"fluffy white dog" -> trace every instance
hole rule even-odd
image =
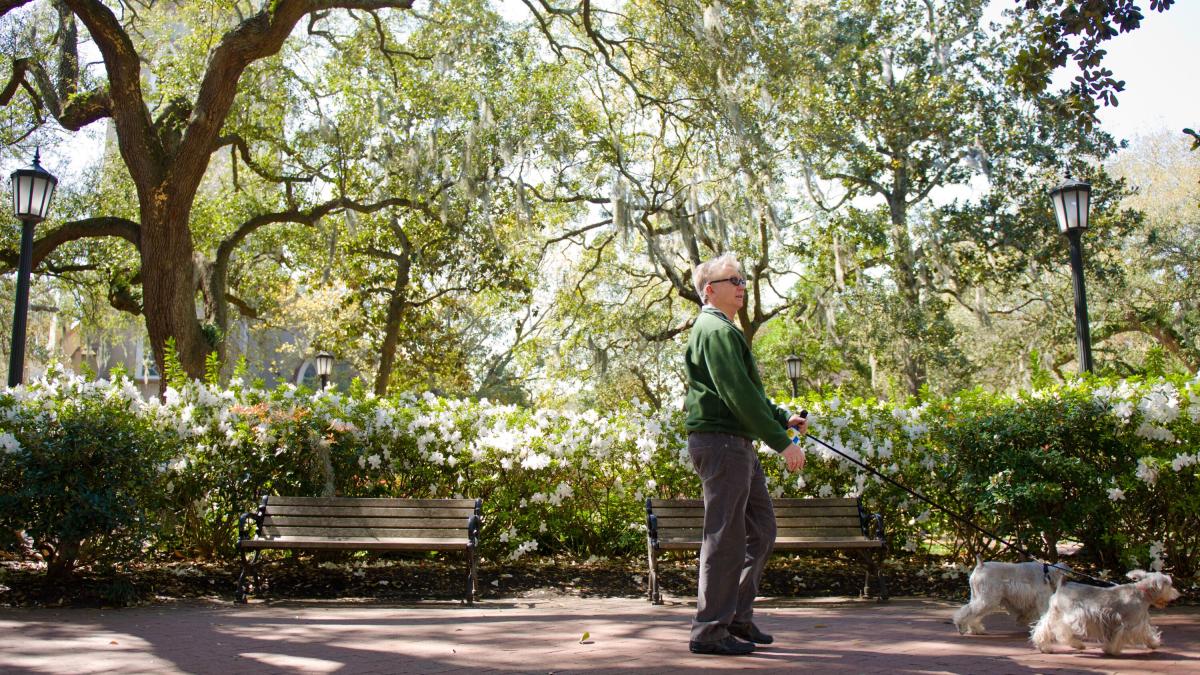
[[[1007,563],[1001,562],[984,562],[977,556],[977,564],[969,577],[970,601],[955,613],[953,620],[960,633],[980,634],[985,632],[982,620],[985,616],[1004,611],[1012,615],[1024,626],[1031,626],[1046,609],[1050,598],[1063,577],[1069,572],[1069,567],[1063,564],[1049,565],[1038,562]]]
[[[1031,633],[1032,642],[1043,652],[1050,652],[1056,643],[1065,643],[1076,649],[1084,649],[1083,640],[1099,640],[1106,655],[1117,656],[1126,647],[1144,646],[1154,650],[1161,645],[1161,632],[1150,623],[1148,610],[1151,605],[1161,608],[1181,595],[1174,589],[1171,577],[1162,573],[1133,570],[1126,575],[1134,582],[1106,588],[1068,582],[1061,585],[1051,597],[1048,608]]]

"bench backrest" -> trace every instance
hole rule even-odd
[[[259,508],[264,518],[258,532],[261,538],[302,537],[362,538],[397,539],[404,538],[421,539],[474,540],[479,526],[481,500],[463,499],[421,499],[265,496]]]
[[[861,539],[866,536],[864,516],[858,498],[778,498],[772,500],[776,517],[777,539],[808,540],[834,540]],[[679,546],[698,546],[702,540],[704,511],[703,501],[699,499],[647,499],[647,513],[653,515],[656,522],[658,545],[664,549]]]

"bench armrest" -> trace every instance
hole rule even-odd
[[[646,499],[647,525],[647,534],[649,543],[654,549],[658,549],[658,538],[657,515],[653,513],[650,499]]]
[[[251,520],[255,521],[255,535],[261,527],[266,514],[267,502],[268,497],[264,496],[257,510],[252,512],[247,512],[240,515],[238,521],[238,538],[239,542],[253,538],[248,534],[247,523]]]
[[[475,548],[478,544],[480,528],[481,530],[482,520],[480,516],[476,514],[472,514],[468,519],[468,524],[467,526],[469,545]]]
[[[482,525],[482,499],[476,499],[473,508],[473,514],[468,517],[467,530],[469,545],[474,548],[478,545],[479,539],[479,535]]]
[[[886,542],[885,534],[882,515],[878,513],[873,513],[868,516],[868,524],[864,533],[867,537]],[[874,532],[869,531],[874,529]]]

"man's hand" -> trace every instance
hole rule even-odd
[[[785,459],[787,468],[789,472],[796,472],[803,468],[805,461],[805,452],[802,446],[793,444],[781,453],[782,457]]]
[[[792,415],[788,421],[788,427],[796,428],[801,435],[807,435],[808,423],[807,417],[802,417],[799,415]]]

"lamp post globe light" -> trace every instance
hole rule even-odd
[[[1090,373],[1093,369],[1083,270],[1083,261],[1081,245],[1081,235],[1088,226],[1091,187],[1088,183],[1071,179],[1068,174],[1067,180],[1049,193],[1059,229],[1068,238],[1075,297],[1075,316],[1079,365],[1081,373]]]
[[[22,223],[22,231],[13,324],[8,383],[10,387],[23,383],[24,354],[25,350],[29,290],[32,262],[32,248],[34,227],[47,217],[58,179],[40,166],[40,151],[36,151],[32,167],[14,171],[11,175],[14,214]]]
[[[792,398],[798,397],[798,383],[801,376],[801,371],[802,359],[795,355],[788,355],[785,359],[787,374],[792,386]]]
[[[321,386],[322,390],[327,389],[329,376],[331,372],[334,358],[332,354],[323,350],[316,355],[316,364],[317,372],[321,380]]]

